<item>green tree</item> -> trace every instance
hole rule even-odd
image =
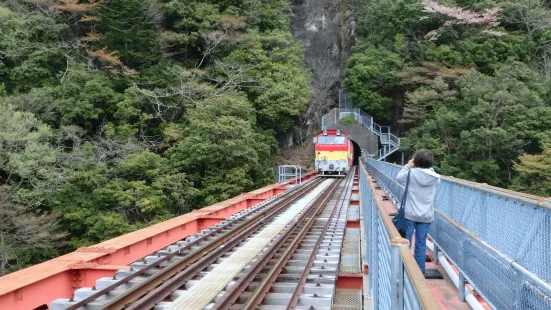
[[[60,246],[60,240],[67,234],[55,232],[58,229],[56,216],[49,214],[35,212],[23,206],[9,202],[9,195],[5,187],[0,187],[0,276],[4,275],[10,272],[51,257],[57,253],[56,248]]]
[[[537,74],[521,62],[508,62],[496,71],[492,77],[475,71],[457,79],[455,83],[456,91],[451,91],[446,84],[436,84],[429,88],[422,88],[408,95],[408,107],[403,118],[418,121],[415,128],[411,129],[404,143],[413,149],[424,146],[433,149],[440,160],[439,165],[443,173],[502,186],[508,186],[512,179],[513,172],[511,164],[518,156],[528,150],[534,149],[550,126],[551,107],[542,100],[544,93]]]
[[[355,104],[371,113],[378,119],[382,119],[389,120],[391,98],[400,89],[399,79],[395,76],[403,69],[403,63],[398,54],[392,52],[384,48],[377,48],[369,45],[360,45],[355,48],[356,53],[348,60],[345,76],[344,87],[351,92],[352,99]]]
[[[147,13],[147,1],[141,0],[107,0],[99,6],[97,14],[101,20],[100,29],[102,35],[100,39],[96,44],[98,48],[106,47],[110,51],[115,51],[125,65],[135,68],[149,66],[157,62],[160,56],[160,49],[158,43],[158,39],[155,30],[155,19],[154,12]]]
[[[75,52],[70,35],[71,35],[68,25],[57,22],[53,19],[34,12],[16,12],[0,5],[0,54],[0,83],[4,84],[9,93],[25,92],[32,88],[56,83],[62,76]]]
[[[174,165],[188,174],[199,192],[200,205],[207,205],[223,200],[272,181],[273,177],[269,163],[270,145],[265,137],[255,132],[254,127],[255,121],[254,110],[243,95],[235,94],[231,95],[227,94],[223,97],[215,97],[207,100],[189,112],[189,123],[185,129],[185,136],[174,148],[169,151],[171,160]]]
[[[7,100],[19,109],[35,113],[43,121],[55,127],[67,125],[76,124],[87,130],[96,130],[106,120],[112,120],[112,115],[116,110],[117,104],[123,96],[115,90],[116,84],[105,74],[101,72],[89,73],[81,64],[74,64],[72,69],[67,74],[63,83],[58,85],[39,88],[33,88],[30,92],[11,97]]]
[[[551,197],[551,145],[545,144],[541,153],[532,155],[528,154],[521,155],[518,162],[515,162],[513,166],[518,175],[513,180],[511,188],[515,190],[529,193],[545,197]]]
[[[265,129],[272,129],[278,132],[285,132],[292,128],[293,118],[297,116],[306,108],[311,92],[308,86],[308,81],[310,74],[303,69],[304,50],[301,44],[293,39],[291,33],[280,31],[274,31],[266,33],[260,33],[256,31],[252,31],[247,34],[247,38],[242,42],[240,48],[232,52],[224,61],[239,66],[243,72],[243,82],[240,86],[241,90],[246,92],[258,113],[258,122]]]
[[[194,204],[194,191],[186,175],[170,167],[169,160],[147,150],[138,149],[106,163],[100,157],[105,151],[100,146],[87,144],[74,151],[72,162],[66,162],[66,165],[77,171],[69,176],[66,183],[56,189],[54,195],[54,209],[63,215],[61,224],[71,235],[71,246],[76,247],[108,239],[141,227],[145,224],[188,211]],[[81,158],[87,159],[84,163]]]

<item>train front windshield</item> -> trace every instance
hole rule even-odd
[[[345,137],[337,136],[322,136],[318,137],[318,144],[331,144],[335,145],[335,144],[339,145],[343,145],[346,144],[346,139]]]

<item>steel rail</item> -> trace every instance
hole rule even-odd
[[[305,268],[294,290],[291,298],[288,304],[287,309],[295,309],[301,295],[311,269],[314,263],[316,255],[320,248],[324,237],[325,236],[330,225],[332,219],[336,213],[337,210],[341,208],[344,204],[345,200],[344,199],[348,189],[352,186],[356,169],[355,167],[352,171],[352,176],[347,182],[337,201],[338,203],[340,200],[340,207],[336,204],[328,220],[323,228],[315,245],[313,251]]]
[[[319,208],[313,208],[318,205],[315,201],[310,208],[299,217],[292,226],[287,229],[273,244],[251,267],[248,272],[235,283],[222,297],[214,306],[212,310],[228,310],[247,289],[264,268],[268,265],[270,261],[283,246],[287,242],[291,239],[292,234],[305,224],[309,227],[308,224],[310,221],[304,223],[304,218],[313,213],[315,214],[310,219],[315,218],[320,209]],[[336,181],[331,189],[326,190],[327,196],[329,197],[340,182]],[[299,232],[298,236],[300,236],[304,228]],[[324,201],[327,197],[323,197]]]
[[[334,186],[330,189],[322,199],[315,211],[306,224],[292,242],[285,252],[277,262],[271,269],[255,291],[254,291],[252,295],[246,302],[242,309],[255,309],[261,305],[262,301],[269,292],[270,288],[275,282],[277,278],[281,273],[283,268],[288,262],[306,235],[317,219],[317,214],[323,211],[323,210],[332,196],[334,191],[340,182],[335,182]]]
[[[283,200],[275,201],[273,206],[265,209],[226,232],[221,236],[202,246],[151,276],[145,281],[138,284],[122,294],[114,298],[97,309],[123,309],[144,295],[153,290],[185,269],[193,265],[204,257],[208,253],[215,250],[225,243],[233,239],[235,235],[239,235],[244,231],[248,230],[248,227],[258,227],[266,219],[274,217],[288,206],[319,184],[323,180],[317,179],[294,192]]]
[[[158,260],[137,271],[115,283],[95,293],[67,308],[66,310],[76,310],[81,307],[85,306],[103,295],[111,291],[135,278],[144,274],[148,271],[160,266],[163,262],[168,261],[176,256],[189,249],[193,246],[201,242],[219,232],[236,224],[236,222],[229,222],[216,229],[212,230],[206,234],[190,242],[178,250],[164,256]]]

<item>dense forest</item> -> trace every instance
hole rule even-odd
[[[396,0],[358,0],[357,9],[358,23],[357,34],[363,38],[354,47],[355,54],[348,61],[344,85],[350,91],[355,103],[372,113],[376,118],[398,126],[403,137],[404,148],[410,152],[420,147],[426,147],[434,151],[439,171],[444,174],[544,196],[551,197],[551,92],[551,13],[545,0]]]
[[[292,0],[0,0],[0,235],[0,275],[81,247],[102,241],[214,203],[273,182],[272,159],[279,154],[278,139],[293,129],[299,117],[317,97],[312,90],[311,72],[304,67],[304,43],[294,39],[291,32]],[[343,84],[357,104],[375,116],[379,123],[392,124],[404,138],[404,152],[427,146],[435,152],[440,173],[546,196],[551,196],[551,12],[543,0],[498,1],[350,0],[342,2],[356,7],[356,44],[347,65]]]
[[[293,126],[293,118],[306,108],[310,94],[308,84],[310,73],[303,69],[304,55],[303,44],[294,40],[290,30],[291,8],[288,0],[171,0],[167,1],[147,0],[0,0],[0,183],[0,274],[173,217],[273,182],[272,158],[278,151],[276,136]]]

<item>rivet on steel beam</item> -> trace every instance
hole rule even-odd
[[[322,277],[324,276],[321,274],[319,274],[320,279]]]
[[[325,269],[323,265],[322,264],[321,269]]]
[[[327,262],[327,259],[324,259],[324,262]]]
[[[313,297],[317,297],[319,296],[315,293],[314,292]]]
[[[310,306],[309,310],[315,310],[314,306]]]
[[[325,253],[325,256],[328,256],[328,253]]]
[[[317,287],[320,287],[321,285],[318,281],[316,284]]]
[[[95,285],[94,287],[93,285],[92,289],[93,291],[97,290]]]

